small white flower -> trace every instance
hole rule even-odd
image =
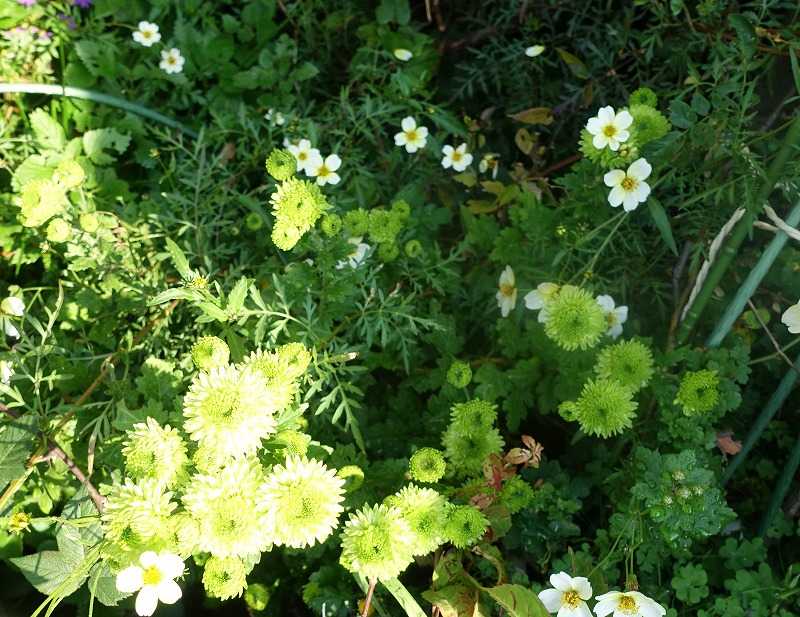
[[[597,603],[594,608],[595,613],[600,617],[613,613],[613,617],[660,617],[666,614],[666,609],[656,602],[639,592],[634,591],[626,592],[613,591],[596,597]]]
[[[486,173],[490,170],[492,179],[496,178],[499,168],[499,154],[495,153],[486,153],[484,155],[479,163],[479,169],[480,173]]]
[[[303,171],[310,175],[310,170],[320,166],[323,162],[321,155],[319,150],[311,147],[311,142],[307,139],[302,139],[296,144],[290,144],[288,147],[289,152],[295,157],[298,171]]]
[[[788,308],[782,315],[781,320],[783,324],[787,326],[789,332],[793,334],[800,334],[800,300],[798,303]]]
[[[168,74],[177,74],[182,72],[185,60],[178,48],[171,48],[170,50],[161,50],[161,60],[159,64],[159,67]]]
[[[8,296],[0,302],[0,313],[16,317],[21,317],[24,315],[25,307],[24,303],[20,298],[13,296]]]
[[[334,185],[339,183],[340,177],[336,172],[341,165],[341,160],[339,156],[335,154],[331,154],[323,160],[321,157],[312,161],[307,168],[307,174],[312,177],[316,177],[317,184],[321,186],[328,184]]]
[[[283,126],[285,123],[285,117],[280,111],[276,111],[272,108],[269,108],[265,115],[265,119],[272,124],[276,126]]]
[[[140,566],[133,565],[122,570],[116,576],[116,589],[124,593],[139,592],[135,601],[135,609],[137,614],[143,617],[148,617],[154,613],[160,600],[163,604],[173,604],[181,598],[182,590],[174,580],[182,575],[184,570],[184,564],[178,555],[166,552],[156,553],[152,551],[143,552],[139,559]]]
[[[557,613],[557,617],[592,617],[586,601],[592,598],[592,588],[587,578],[583,577],[572,577],[563,571],[556,574],[551,575],[549,580],[553,588],[544,590],[537,595],[547,610],[552,613]]]
[[[652,167],[644,158],[639,158],[628,167],[627,171],[615,170],[607,172],[604,176],[604,183],[612,189],[608,196],[609,203],[613,208],[623,205],[624,211],[629,212],[635,210],[639,204],[645,202],[650,193],[650,185],[645,181],[651,173]]]
[[[362,237],[354,237],[347,240],[353,247],[345,260],[339,261],[336,265],[336,269],[342,269],[348,266],[354,269],[358,267],[366,258],[371,247],[367,244],[362,242]]]
[[[496,295],[499,309],[500,307],[502,317],[507,317],[510,312],[515,308],[517,296],[517,290],[515,282],[515,276],[511,267],[507,265],[499,277],[499,289]]]
[[[531,291],[523,297],[526,308],[532,310],[539,311],[538,320],[541,323],[546,323],[548,316],[546,305],[555,297],[560,289],[560,286],[554,283],[545,282],[538,285],[536,289]]]
[[[622,306],[616,307],[613,298],[609,295],[601,295],[596,298],[597,303],[601,306],[605,314],[609,328],[605,334],[615,339],[619,337],[622,333],[623,329],[622,325],[627,321],[628,313],[628,306]]]
[[[426,146],[428,133],[428,129],[424,126],[418,126],[414,117],[409,116],[404,118],[401,123],[402,132],[395,134],[394,137],[395,145],[400,146],[404,146],[408,153],[414,153]]]
[[[161,40],[159,28],[156,24],[145,21],[140,21],[137,30],[134,31],[132,37],[134,41],[146,47],[150,47]]]
[[[20,339],[20,334],[18,330],[12,322],[8,318],[4,318],[0,319],[3,323],[3,327],[5,335],[10,338],[15,339]]]
[[[622,143],[628,139],[630,135],[628,129],[634,120],[630,113],[626,110],[616,113],[613,107],[607,106],[600,109],[597,116],[588,120],[586,127],[589,133],[593,135],[592,142],[595,148],[602,149],[607,146],[613,151],[617,151]]]
[[[11,362],[6,360],[0,360],[0,382],[4,385],[8,385],[11,378],[14,374],[13,366]]]
[[[541,45],[534,45],[526,48],[525,51],[525,55],[532,58],[537,56],[541,54],[546,50],[545,46]]]
[[[442,150],[444,156],[441,162],[442,166],[446,169],[452,167],[454,171],[462,172],[472,163],[473,157],[467,150],[467,144],[463,143],[455,149],[449,145],[445,145]]]
[[[394,49],[393,54],[395,58],[401,61],[406,62],[412,59],[413,55],[411,51],[407,49],[402,48]]]

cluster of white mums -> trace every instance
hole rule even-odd
[[[140,21],[137,28],[133,33],[132,37],[135,42],[145,47],[150,47],[161,40],[161,36],[158,25],[145,21]],[[168,74],[177,74],[182,72],[185,60],[179,49],[175,47],[161,51],[161,60],[158,67]]]
[[[319,149],[313,147],[309,139],[303,139],[293,142],[286,138],[283,143],[284,147],[295,157],[298,172],[302,171],[309,177],[316,178],[316,183],[321,186],[328,184],[333,185],[338,184],[341,179],[337,172],[342,162],[340,157],[336,154],[331,154],[325,157],[322,156]],[[268,114],[272,118],[281,113],[269,110]]]
[[[537,595],[550,613],[557,613],[557,617],[593,617],[587,603],[593,596],[591,584],[586,577],[572,577],[563,571],[550,576],[550,582],[553,588],[544,590]],[[652,599],[637,591],[622,592],[612,591],[596,597],[594,611],[598,617],[604,617],[613,613],[613,617],[660,617],[666,614],[666,609]]]
[[[541,323],[545,323],[549,317],[548,308],[549,301],[558,293],[560,286],[554,283],[546,282],[538,285],[536,289],[529,292],[523,298],[525,307],[531,310],[539,311],[537,320]],[[496,297],[502,316],[506,318],[516,306],[518,290],[516,286],[515,275],[511,267],[507,265],[500,275]],[[606,334],[615,339],[623,333],[623,325],[628,319],[628,306],[617,307],[613,298],[609,295],[598,295],[596,300],[603,310],[609,327]]]

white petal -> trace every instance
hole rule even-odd
[[[153,551],[146,551],[141,554],[139,560],[142,567],[146,569],[157,564],[158,560],[158,555]]]
[[[623,328],[621,324],[615,324],[605,333],[609,336],[614,339],[618,338],[623,332]]]
[[[615,136],[618,142],[623,142],[627,141],[630,136],[630,135],[629,131],[623,129],[618,131]]]
[[[504,285],[515,286],[515,276],[512,268],[508,264],[501,273],[499,280],[499,285]]]
[[[338,170],[341,165],[341,160],[339,156],[335,154],[332,154],[325,158],[325,165],[330,171],[334,171]]]
[[[572,579],[567,573],[562,571],[558,573],[552,574],[549,578],[551,585],[556,589],[562,592],[566,592],[572,590]]]
[[[338,174],[334,173],[330,173],[327,180],[328,184],[335,185],[339,183],[341,178]]]
[[[405,148],[408,153],[412,153],[412,154],[418,151],[419,147],[417,143],[415,142],[408,142],[405,147]]]
[[[609,148],[613,151],[618,151],[620,146],[620,143],[616,137],[610,137],[608,140],[608,144]]]
[[[168,579],[175,579],[182,575],[184,570],[184,562],[178,555],[167,552],[163,552],[159,554],[158,568]]]
[[[593,617],[591,612],[588,606],[584,601],[579,606],[577,612],[577,617]]]
[[[458,152],[462,154],[466,154],[467,144],[465,143],[463,143],[457,147],[456,150]]]
[[[142,617],[149,617],[155,612],[158,602],[158,592],[157,587],[149,585],[143,588],[137,595],[135,603],[135,609],[137,614]]]
[[[416,130],[418,136],[424,139],[428,136],[429,132],[426,126],[418,126]]]
[[[22,317],[24,315],[25,307],[24,303],[20,298],[13,296],[9,296],[3,300],[2,305],[0,309],[7,314],[18,317]]]
[[[447,157],[451,157],[454,152],[454,148],[453,147],[449,145],[445,145],[442,149],[442,153]]]
[[[20,334],[17,328],[8,320],[4,320],[4,331],[7,337],[16,339],[20,338]]]
[[[633,193],[639,202],[645,202],[651,191],[649,184],[645,182],[640,181],[635,189]]]
[[[630,165],[628,169],[627,174],[638,180],[644,180],[649,176],[652,171],[651,165],[643,158],[639,158]]]
[[[182,595],[182,591],[179,585],[171,579],[170,581],[166,581],[158,585],[158,599],[165,604],[173,604],[179,600]]]
[[[579,617],[581,614],[580,610],[582,603],[575,607],[574,609],[568,605],[562,605],[560,609],[558,610],[557,617]]]
[[[443,168],[447,169],[447,168],[451,167],[452,163],[452,158],[448,156],[446,156],[442,159],[441,163]]]
[[[130,566],[120,571],[116,577],[116,587],[120,592],[127,593],[131,593],[140,589],[143,584],[143,570],[137,566]]]
[[[616,319],[619,324],[623,324],[627,321],[628,315],[628,306],[620,306],[615,309],[615,313]]]
[[[401,126],[403,131],[410,132],[416,128],[416,120],[412,117],[409,116],[402,119]]]
[[[394,135],[394,139],[395,145],[400,146],[404,146],[407,142],[407,138],[405,132],[401,132]],[[289,150],[294,154],[290,146]]]
[[[627,193],[619,186],[615,186],[610,192],[608,198],[609,204],[613,207],[617,207],[623,203],[627,196]]]
[[[615,117],[614,107],[610,106],[606,106],[599,109],[597,117],[604,125],[612,123]]]
[[[599,596],[597,599],[598,601],[594,608],[594,611],[598,617],[603,617],[613,612],[616,608],[618,604],[618,601],[616,597],[612,598],[604,598],[604,596]],[[603,594],[607,596],[612,594]]]
[[[626,176],[625,172],[621,170],[611,170],[605,174],[603,178],[604,182],[607,187],[616,187],[623,181]]]
[[[608,138],[601,132],[593,136],[592,145],[597,149],[603,149],[608,143]]]
[[[626,129],[632,125],[633,121],[633,117],[627,110],[623,110],[616,114],[614,125],[619,129]]]
[[[627,193],[624,198],[622,203],[623,207],[626,212],[630,212],[636,209],[640,202],[636,197],[635,193]]]
[[[590,134],[596,135],[602,131],[602,125],[599,119],[595,117],[589,119],[586,125],[586,128]]]
[[[796,334],[800,333],[800,302],[788,308],[782,315],[781,320],[784,325],[786,325],[790,333]]]
[[[589,581],[586,577],[574,577],[572,582],[573,584],[573,588],[578,592],[579,596],[582,600],[589,600],[592,596],[592,589],[591,585]]]
[[[546,323],[549,318],[549,314],[546,307],[543,307],[539,312],[537,320],[538,322],[543,324]]]
[[[544,302],[541,295],[538,291],[534,290],[525,295],[523,299],[526,307],[531,310],[540,310],[544,306]]]
[[[309,140],[307,139],[301,139],[298,144],[298,146],[299,150],[303,150],[307,151],[311,149],[311,144]]]
[[[555,612],[560,609],[561,605],[562,592],[555,589],[545,589],[538,594],[539,598],[549,612]]]
[[[613,311],[615,307],[615,303],[613,299],[610,295],[601,295],[596,298],[597,303],[603,308],[605,312]]]
[[[472,162],[473,160],[473,155],[469,153],[466,153],[463,157],[462,161],[463,163],[464,168],[468,167]]]

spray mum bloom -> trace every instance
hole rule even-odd
[[[275,421],[270,403],[270,393],[261,379],[254,372],[229,366],[214,368],[210,372],[197,374],[184,399],[184,428],[193,440],[199,442],[222,457],[254,453],[260,447],[262,439],[275,431]]]
[[[297,389],[296,379],[304,372],[306,366],[305,359],[309,354],[301,344],[303,354],[302,358],[298,358],[299,365],[293,364],[288,354],[283,354],[261,350],[253,352],[243,361],[242,368],[257,375],[262,381],[268,393],[268,397],[261,402],[264,408],[276,413],[285,409],[292,403]],[[298,372],[297,367],[301,367]]]
[[[613,613],[613,617],[659,617],[666,614],[666,609],[650,598],[639,592],[633,591],[628,592],[612,591],[596,597],[597,603],[594,610],[598,617],[603,617]]]
[[[146,551],[139,557],[139,565],[132,565],[119,572],[116,578],[116,588],[123,593],[129,593],[138,592],[135,603],[135,608],[138,615],[144,617],[148,617],[154,613],[159,601],[165,604],[174,604],[182,597],[182,591],[174,579],[183,575],[184,563],[178,556],[167,552],[156,553],[152,551]]]
[[[458,360],[454,360],[447,372],[446,378],[448,383],[454,387],[459,388],[465,388],[472,381],[472,370],[469,363]]]
[[[717,371],[705,369],[698,371],[688,372],[683,375],[676,397],[675,402],[680,405],[687,416],[711,411],[719,401],[719,388],[720,380]]]
[[[474,543],[482,537],[489,525],[488,519],[484,516],[482,512],[472,505],[464,505],[451,508],[448,514],[447,522],[445,528],[445,534],[449,541],[457,548],[465,548]]]
[[[272,234],[273,243],[283,250],[290,250],[311,227],[329,206],[318,186],[307,181],[294,178],[290,178],[280,184],[270,198],[273,208],[273,213],[276,219]]]
[[[227,365],[229,361],[230,353],[229,347],[224,341],[217,337],[213,336],[208,336],[199,338],[191,349],[191,356],[194,364],[200,371],[209,371],[214,368]]]
[[[319,461],[290,455],[283,465],[276,465],[258,490],[257,504],[272,544],[303,548],[325,540],[337,526],[339,514],[343,511],[344,489],[345,480]]]
[[[358,573],[369,579],[386,580],[397,577],[411,562],[413,557],[412,552],[413,535],[409,525],[398,508],[381,504],[372,506],[366,506],[350,516],[341,535],[342,554],[341,561],[345,568],[352,572]]]
[[[246,579],[247,569],[243,561],[236,557],[221,557],[211,556],[205,564],[202,580],[205,589],[209,596],[224,600],[241,596],[247,585]]]
[[[416,556],[425,555],[433,551],[444,542],[444,527],[446,522],[447,502],[438,492],[432,489],[408,485],[384,501],[387,505],[397,507],[410,527],[412,539],[412,554]]]
[[[279,181],[287,180],[295,174],[297,170],[297,165],[295,157],[290,151],[279,149],[274,149],[267,158],[266,165],[267,172],[275,179]]]
[[[451,470],[460,475],[480,474],[483,462],[489,455],[500,453],[505,443],[496,428],[489,428],[479,431],[467,433],[454,423],[450,425],[443,435],[443,443],[446,455],[452,465]]]
[[[632,426],[632,421],[638,404],[632,400],[633,394],[631,390],[612,380],[596,379],[589,379],[584,386],[578,401],[562,403],[558,411],[569,419],[577,420],[584,432],[590,435],[596,435],[607,438]]]
[[[649,347],[638,341],[632,340],[614,344],[603,349],[598,356],[595,371],[600,378],[608,380],[615,380],[632,391],[637,392],[649,382],[653,374],[653,357]]]
[[[118,541],[127,548],[156,538],[160,538],[168,527],[169,518],[176,507],[175,503],[171,501],[172,493],[165,491],[163,485],[152,479],[145,479],[135,482],[126,478],[123,484],[113,486],[106,499],[102,519],[103,526],[107,537],[114,541]]]
[[[548,317],[544,325],[545,331],[549,338],[568,351],[579,349],[587,349],[595,346],[607,328],[607,321],[602,308],[594,299],[590,293],[580,288],[569,285],[565,285],[547,304]]]
[[[497,408],[495,404],[481,399],[474,399],[463,403],[457,403],[453,405],[451,412],[451,419],[452,423],[458,430],[468,433],[480,432],[486,430],[491,429],[497,417]]]
[[[583,577],[572,577],[563,571],[550,576],[550,583],[553,588],[544,590],[537,595],[550,613],[557,613],[557,617],[593,617],[586,602],[592,598],[592,588],[587,578]]]
[[[439,481],[444,475],[446,468],[446,464],[442,453],[434,448],[426,447],[419,450],[413,454],[409,462],[409,472],[412,478],[418,482],[431,483]]]
[[[127,473],[135,480],[151,479],[168,488],[172,488],[183,475],[188,461],[185,444],[178,431],[169,426],[161,427],[155,419],[148,417],[145,423],[137,423],[127,434],[127,440],[122,450]]]

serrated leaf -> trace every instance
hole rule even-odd
[[[535,593],[529,589],[520,585],[508,584],[489,588],[481,588],[488,594],[502,607],[507,611],[510,617],[549,617],[549,613],[544,606]]]
[[[112,574],[110,568],[106,562],[95,563],[89,574],[88,588],[94,595],[99,602],[106,606],[116,606],[118,602],[129,594],[124,594],[117,590],[116,585],[116,576]]]
[[[182,288],[170,288],[158,294],[148,301],[148,306],[155,306],[178,299],[198,299],[197,293],[193,290]]]
[[[757,46],[757,35],[754,26],[746,16],[742,14],[731,14],[728,18],[729,22],[736,32],[737,36],[736,39],[745,58],[750,58],[755,54]]]
[[[42,109],[36,109],[31,113],[29,117],[34,136],[36,140],[43,149],[61,151],[66,144],[66,136],[61,125]]]
[[[197,306],[202,312],[213,320],[224,322],[228,322],[228,316],[226,312],[216,305],[208,301],[201,302],[198,302]]]
[[[111,128],[104,128],[87,131],[83,136],[83,144],[84,152],[93,163],[100,165],[107,165],[111,163],[115,160],[116,156],[108,153],[111,151],[121,154],[128,146],[130,142],[130,136],[119,132],[115,129]]]
[[[47,159],[41,155],[32,155],[23,161],[15,170],[12,179],[13,186],[16,191],[20,191],[24,185],[32,181],[41,180],[47,180],[51,178],[53,174],[53,167],[47,164]]]
[[[226,309],[229,315],[235,315],[239,313],[243,307],[247,292],[251,281],[243,276],[238,281],[229,295],[227,301]]]
[[[26,463],[33,449],[36,433],[36,416],[32,413],[27,413],[20,418],[0,424],[0,487],[23,475],[26,470]]]
[[[520,122],[534,125],[538,124],[545,125],[549,125],[555,120],[551,109],[547,107],[533,107],[510,115],[509,117]]]
[[[165,238],[166,247],[172,261],[172,262],[182,279],[186,281],[191,280],[194,276],[189,264],[188,260],[181,248],[170,238]]]
[[[50,595],[59,590],[61,596],[66,597],[78,589],[82,583],[84,579],[79,577],[73,577],[73,572],[80,566],[82,559],[75,559],[75,555],[65,554],[60,551],[44,551],[30,555],[9,560],[19,568],[23,575],[37,590],[46,595]],[[76,580],[63,589],[59,589],[59,588],[72,577]]]
[[[664,209],[658,200],[652,197],[647,200],[649,211],[660,234],[665,243],[672,252],[677,256],[678,252],[672,231],[669,219]]]
[[[437,590],[429,590],[422,593],[422,597],[438,609],[442,617],[471,617],[482,614],[479,608],[479,593],[477,589],[466,584],[452,584]]]

